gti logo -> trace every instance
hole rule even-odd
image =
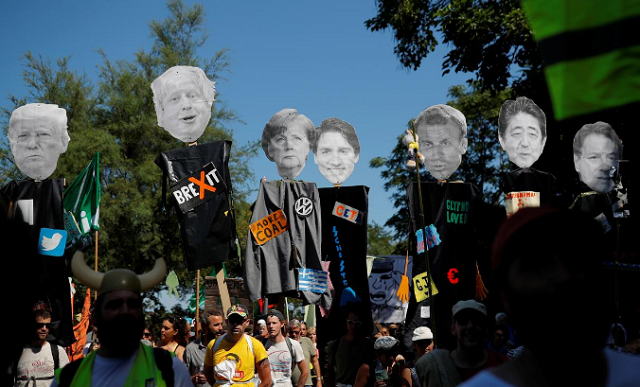
[[[67,232],[64,230],[52,229],[46,228],[42,228],[40,234],[38,246],[38,250],[39,254],[43,255],[54,256],[58,257],[63,255],[67,237]]]

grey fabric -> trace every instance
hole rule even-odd
[[[194,375],[199,373],[200,367],[202,367],[204,363],[204,359],[207,347],[207,346],[202,343],[200,339],[196,339],[196,340],[188,344],[186,347],[184,355],[184,362],[188,370],[190,375]],[[210,384],[206,382],[202,384],[197,384],[198,387],[210,387]]]
[[[305,357],[305,361],[310,371],[311,368],[311,358],[316,356],[316,351],[315,346],[311,340],[305,337],[300,337],[300,343]],[[292,373],[292,380],[295,386],[300,378],[301,372],[297,366]],[[312,385],[311,371],[304,385]]]
[[[448,350],[440,349],[436,349],[424,355],[416,362],[415,369],[422,384],[431,387],[454,387],[461,383],[462,381],[456,367],[451,358],[451,354]]]
[[[321,228],[319,195],[315,183],[308,182],[282,180],[280,181],[261,181],[257,199],[253,206],[250,224],[254,223],[279,209],[283,210],[289,225],[289,230],[268,241],[262,245],[257,244],[250,230],[247,237],[247,246],[245,266],[246,284],[251,301],[254,301],[266,296],[283,294],[285,296],[303,299],[306,303],[319,304],[328,309],[331,304],[331,297],[328,288],[323,295],[307,291],[300,292],[297,288],[298,269],[303,266],[310,269],[322,270],[320,253],[321,245]],[[306,216],[297,215],[294,206],[296,201],[304,196],[310,199],[314,209]]]

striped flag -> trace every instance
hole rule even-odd
[[[640,102],[640,34],[637,27],[640,20],[640,0],[585,1],[581,0],[526,0],[521,4],[526,13],[543,57],[544,72],[546,77],[555,114],[557,120],[583,115]]]
[[[64,192],[64,207],[66,211],[71,212],[78,223],[79,229],[83,236],[87,234],[93,229],[99,231],[99,206],[101,194],[99,175],[99,153],[96,154],[91,161]]]
[[[315,293],[322,294],[326,291],[328,284],[328,273],[322,270],[317,270],[306,268],[301,268],[298,275],[299,283],[298,289],[301,291],[310,291]]]

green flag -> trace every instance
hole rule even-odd
[[[96,154],[91,161],[64,192],[64,205],[65,211],[71,213],[77,222],[80,231],[84,236],[91,231],[91,229],[99,230],[99,205],[101,193],[99,175],[99,153]]]
[[[640,22],[640,0],[583,1],[579,0],[527,0],[522,3],[534,33],[543,57],[544,70],[554,109],[555,117],[559,120],[623,106],[640,101],[640,34],[637,27]]]

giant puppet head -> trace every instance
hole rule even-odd
[[[353,172],[355,165],[359,160],[360,152],[360,143],[354,127],[345,121],[337,118],[329,118],[322,121],[316,132],[316,140],[313,146],[314,158],[315,162],[318,166],[320,173],[331,183],[335,185],[339,185],[349,178]]]
[[[579,175],[581,181],[594,191],[601,193],[606,193],[611,192],[615,185],[614,178],[617,173],[622,153],[622,142],[613,129],[609,124],[602,122],[595,122],[597,123],[584,125],[575,135],[573,144],[574,162],[575,168]]]
[[[544,112],[530,99],[526,97],[519,97],[515,100],[509,100],[505,101],[499,113],[498,126],[498,135],[499,141],[502,147],[506,152],[511,162],[522,168],[528,168],[538,160],[544,148],[547,139],[546,126],[546,117]]]
[[[460,111],[448,105],[438,104],[425,109],[415,120],[415,129],[419,138],[419,149],[424,158],[425,166],[432,176],[439,180],[448,179],[457,169],[461,162],[462,155],[466,153],[468,143],[466,118]]]
[[[279,176],[288,179],[293,179],[298,176],[304,167],[310,150],[315,138],[315,128],[313,122],[305,116],[298,113],[296,109],[282,109],[273,116],[265,126],[262,136],[262,147],[268,159],[276,164]]]
[[[43,180],[47,178],[55,171],[60,154],[66,151],[70,139],[67,130],[67,120],[66,111],[54,104],[31,103],[20,107],[13,111],[10,118],[10,124],[8,134],[10,145],[17,167],[26,175],[36,180]]]
[[[210,120],[212,106],[215,99],[215,83],[209,80],[203,70],[197,67],[187,66],[174,66],[152,82],[151,86],[154,97],[154,102],[158,124],[174,137],[186,143],[195,142],[204,132]]]

